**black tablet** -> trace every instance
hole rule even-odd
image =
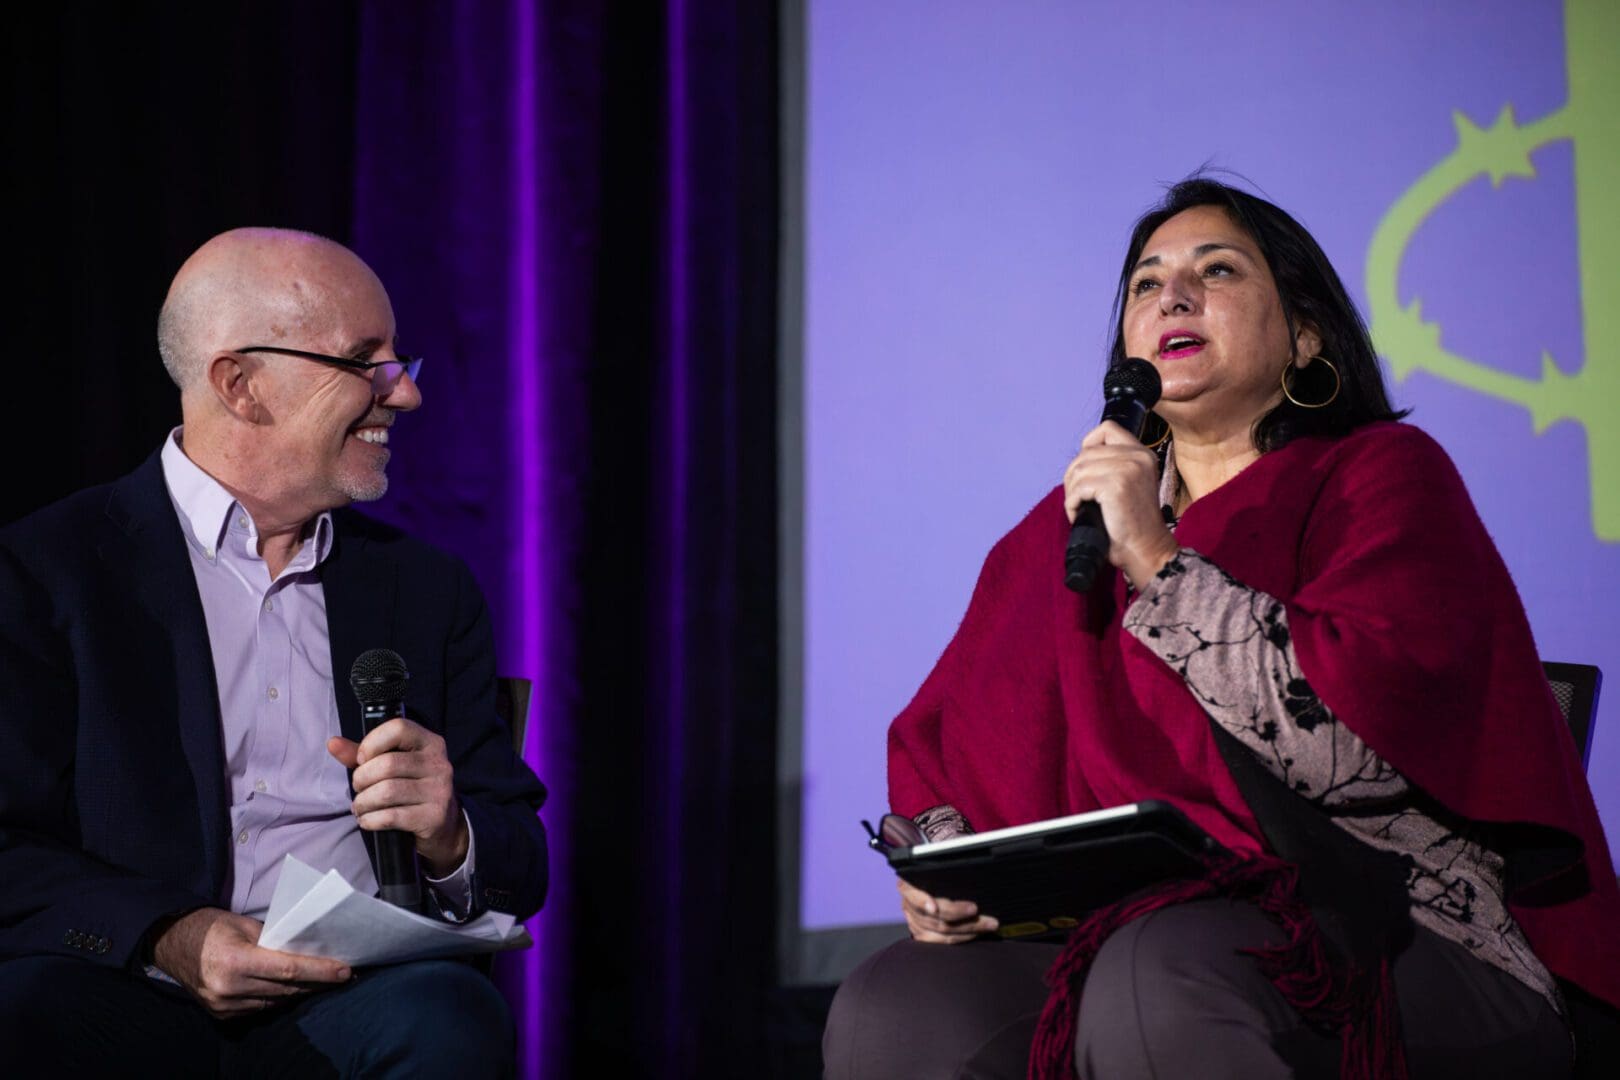
[[[1136,803],[940,841],[887,849],[887,860],[901,877],[934,896],[975,901],[981,912],[998,918],[1000,936],[1009,939],[1046,939],[1071,929],[1088,913],[1158,882],[1201,875],[1208,858],[1224,849],[1173,805],[1154,799]]]

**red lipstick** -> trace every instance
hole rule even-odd
[[[1162,335],[1159,342],[1158,355],[1165,359],[1175,359],[1193,355],[1202,350],[1206,342],[1200,336],[1186,330],[1176,329]]]

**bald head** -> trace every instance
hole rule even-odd
[[[350,299],[343,291],[371,287],[382,293],[381,283],[354,253],[332,241],[310,233],[274,228],[242,228],[223,233],[209,240],[184,263],[173,280],[158,320],[158,345],[166,369],[185,397],[199,387],[208,360],[215,354],[255,344],[274,344],[294,338],[305,341],[328,329]]]

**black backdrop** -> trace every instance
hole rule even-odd
[[[281,223],[347,239],[353,194],[353,84],[356,20],[352,5],[307,2],[293,5],[36,5],[8,16],[5,168],[13,286],[6,306],[11,377],[6,393],[4,517],[8,520],[88,483],[117,476],[149,454],[178,416],[177,396],[155,357],[155,320],[169,279],[187,254],[211,235],[235,225]]]
[[[552,871],[569,938],[537,1001],[517,992],[520,1030],[545,1030],[543,1074],[764,1075],[814,1067],[814,1018],[797,1026],[773,991],[776,576],[777,11],[773,3],[537,4],[547,54],[541,113],[570,117],[544,148],[558,180],[542,210],[564,234],[569,326],[580,351],[568,378],[577,420],[546,453],[573,513],[559,516],[568,588],[565,663],[549,713],[554,828],[568,831]],[[7,37],[6,187],[13,235],[0,523],[138,464],[178,419],[177,400],[155,354],[155,316],[173,270],[207,236],[240,224],[305,227],[348,243],[381,226],[372,198],[386,201],[386,229],[411,229],[410,180],[452,151],[430,141],[388,151],[398,185],[381,195],[356,183],[365,132],[358,71],[378,71],[380,37],[433,51],[448,9],[437,4],[302,1],[232,5],[68,5],[14,16]],[[464,532],[439,514],[437,541],[462,550],[489,591],[500,590],[499,517],[470,515]],[[684,72],[683,265],[671,271],[671,68]],[[685,393],[670,403],[671,272],[677,275]],[[648,545],[680,543],[681,617],[671,624],[666,565]],[[678,505],[645,478],[673,451],[686,469]],[[471,408],[444,379],[423,411],[463,416]],[[459,3],[449,10],[497,28],[503,3]],[[379,242],[359,246],[391,288],[408,271],[376,257]],[[401,447],[395,461],[405,476],[435,474]],[[403,293],[432,288],[433,267],[414,267]],[[392,493],[378,512],[409,519]],[[454,430],[439,428],[437,454],[456,444]]]

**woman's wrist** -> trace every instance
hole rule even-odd
[[[1169,564],[1179,553],[1180,549],[1172,533],[1166,529],[1160,542],[1153,545],[1145,551],[1134,553],[1122,569],[1133,588],[1139,592],[1145,589],[1165,566]]]

